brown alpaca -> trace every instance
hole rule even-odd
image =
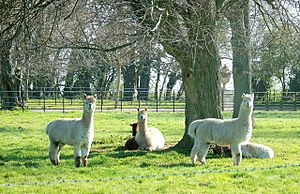
[[[138,130],[138,123],[133,123],[129,125],[132,127],[132,137],[127,140],[125,144],[125,149],[128,150],[136,150],[138,149],[138,145],[136,141],[135,140],[135,136]]]
[[[134,123],[130,124],[130,125],[132,128],[132,137],[135,137],[138,130],[138,122]]]

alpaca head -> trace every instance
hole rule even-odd
[[[145,122],[147,119],[147,108],[143,109],[145,110],[140,110],[138,107],[138,121],[141,122]]]
[[[254,94],[252,93],[250,94],[244,94],[242,95],[242,99],[243,99],[241,104],[241,108],[245,109],[252,110],[254,105]]]
[[[96,94],[92,96],[87,96],[85,93],[84,95],[85,100],[84,103],[84,111],[86,111],[91,112],[95,110],[96,106],[96,98],[97,98]]]
[[[138,123],[133,123],[129,125],[132,127],[132,136],[134,137],[136,134],[138,130]]]

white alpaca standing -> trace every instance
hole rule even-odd
[[[147,114],[147,108],[144,110],[139,110],[138,108],[138,126],[139,130],[137,132],[135,139],[139,146],[139,149],[143,149],[151,151],[154,150],[161,149],[163,148],[165,143],[165,139],[162,133],[159,129],[151,127],[148,127]]]
[[[87,158],[89,154],[91,146],[94,136],[94,113],[96,105],[96,95],[92,96],[85,96],[84,107],[82,118],[70,119],[61,119],[53,121],[48,124],[46,128],[46,133],[48,134],[50,142],[49,149],[49,156],[51,161],[54,165],[58,165],[60,160],[59,156],[62,148],[65,144],[72,145],[74,150],[75,164],[76,168],[80,166],[80,160],[82,159],[83,166],[87,166]]]
[[[219,145],[230,145],[232,154],[233,164],[235,165],[239,165],[241,161],[242,156],[241,147],[241,143],[249,141],[252,135],[252,121],[251,117],[253,110],[253,103],[254,95],[244,94],[242,95],[243,100],[241,104],[238,118],[225,120],[219,119],[209,118],[201,120],[195,120],[190,124],[188,129],[188,133],[191,137],[195,139],[194,145],[191,151],[191,158],[193,165],[197,159],[203,164],[206,164],[205,158],[210,144],[213,142]]]
[[[260,144],[248,142],[244,142],[246,143],[242,143],[241,147],[242,155],[243,157],[248,158],[274,158],[274,152],[270,147]]]

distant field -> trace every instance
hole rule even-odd
[[[281,112],[277,111],[267,112],[255,111],[255,117],[256,127],[253,132],[252,141],[272,147],[275,152],[275,159],[243,159],[240,167],[233,166],[230,158],[223,158],[209,154],[207,160],[207,165],[191,165],[189,152],[181,152],[174,150],[168,150],[151,152],[135,151],[125,151],[120,149],[130,135],[131,131],[129,124],[137,120],[136,112],[123,112],[119,111],[101,112],[95,112],[95,137],[89,160],[89,168],[75,168],[73,161],[73,152],[71,146],[64,146],[61,157],[61,165],[56,167],[51,165],[48,156],[48,138],[43,130],[48,122],[61,117],[72,118],[81,116],[81,112],[77,111],[65,113],[51,112],[44,113],[28,111],[0,111],[0,135],[1,139],[0,158],[0,193],[299,193],[300,183],[300,112]],[[149,112],[149,125],[160,128],[166,138],[167,144],[173,145],[181,139],[184,131],[184,113],[178,112],[174,113],[164,112]],[[225,117],[229,117],[230,113],[226,112]]]

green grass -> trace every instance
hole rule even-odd
[[[1,139],[0,156],[0,193],[130,193],[299,193],[300,183],[300,167],[277,168],[266,170],[245,171],[244,169],[252,167],[259,168],[266,168],[278,165],[293,164],[299,164],[300,158],[300,118],[300,112],[255,112],[256,127],[253,132],[252,141],[270,146],[275,152],[275,159],[243,159],[241,165],[237,167],[232,165],[231,159],[208,155],[207,165],[200,165],[192,166],[190,161],[189,154],[171,150],[151,152],[133,151],[124,151],[119,149],[130,135],[131,131],[129,124],[136,121],[136,112],[96,112],[95,117],[95,137],[89,159],[89,168],[75,168],[73,161],[73,152],[71,146],[65,146],[61,156],[61,165],[56,167],[51,165],[48,156],[48,138],[43,130],[48,122],[61,117],[81,117],[81,111],[65,113],[48,112],[44,113],[25,111],[26,112],[16,111],[9,112],[3,111],[0,115],[0,135]],[[185,113],[177,113],[149,112],[149,125],[154,126],[161,129],[165,136],[168,144],[174,144],[180,140],[183,134]],[[7,183],[33,183],[49,182],[52,184],[2,186]],[[75,182],[71,180],[91,180],[91,182]],[[111,180],[98,180],[102,178],[115,178]],[[157,177],[143,178],[138,176],[153,176]],[[54,183],[65,179],[66,183]],[[232,172],[218,172],[228,169]],[[231,113],[226,113],[224,117],[229,117]],[[199,172],[213,171],[207,174]],[[134,175],[137,178],[129,178]]]

